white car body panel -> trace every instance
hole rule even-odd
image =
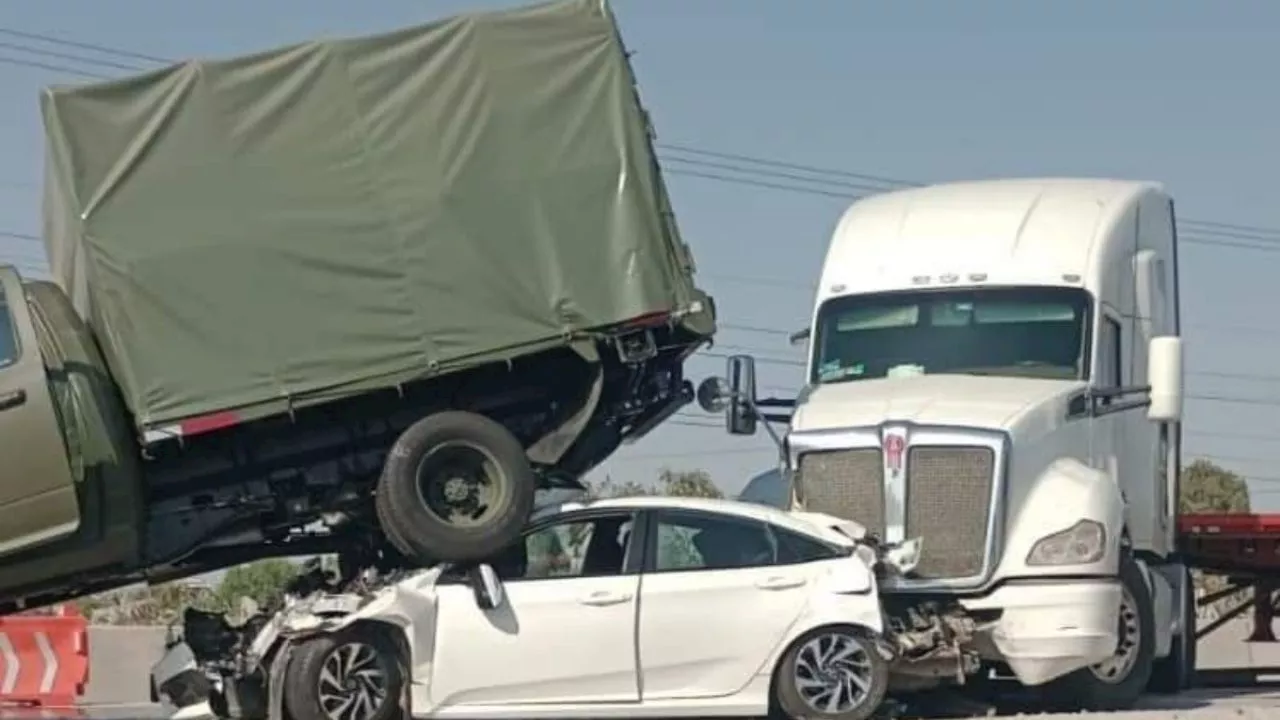
[[[432,706],[487,705],[532,705],[550,703],[638,702],[640,698],[637,677],[635,624],[640,580],[636,575],[616,577],[573,578],[505,583],[506,600],[500,608],[480,610],[468,585],[438,587],[439,618],[429,674],[415,674],[415,681],[427,684]]]
[[[562,506],[555,514],[586,508],[671,509],[693,510],[770,523],[812,538],[855,550],[846,556],[803,563],[734,569],[634,573],[603,577],[527,579],[503,583],[503,599],[497,608],[482,609],[470,584],[445,580],[442,569],[423,570],[367,595],[318,595],[292,601],[263,627],[252,643],[252,655],[263,665],[287,642],[365,622],[381,623],[401,630],[410,654],[411,683],[407,689],[414,718],[762,716],[769,710],[771,674],[788,646],[807,631],[827,625],[857,626],[877,638],[885,632],[875,573],[853,538],[865,534],[860,525],[817,513],[793,513],[739,502],[669,498],[628,498]],[[189,655],[173,650],[153,669],[158,684],[171,677],[163,668],[190,669]]]

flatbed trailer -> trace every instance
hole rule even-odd
[[[1212,592],[1197,593],[1197,609],[1207,608],[1226,598],[1236,598],[1223,613],[1197,622],[1196,637],[1198,641],[1251,610],[1252,629],[1246,643],[1277,643],[1273,622],[1278,611],[1278,592],[1280,588],[1280,514],[1204,513],[1182,515],[1178,522],[1178,549],[1186,565],[1204,574],[1223,577],[1226,585]],[[1209,671],[1201,670],[1198,674],[1202,684],[1234,685],[1258,683],[1262,676],[1280,675],[1280,667],[1251,667],[1246,669]]]

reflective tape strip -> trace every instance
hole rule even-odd
[[[9,638],[6,633],[0,632],[0,653],[3,657],[5,667],[3,680],[0,684],[0,693],[7,694],[12,694],[16,686],[20,669],[18,657]]]
[[[45,663],[39,692],[46,695],[52,691],[59,667],[58,659],[45,632],[39,630],[34,636]]]

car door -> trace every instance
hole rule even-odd
[[[437,709],[522,704],[639,701],[639,680],[636,653],[636,629],[640,559],[630,530],[636,523],[630,510],[577,513],[532,528],[518,544],[491,563],[503,581],[503,602],[493,610],[480,609],[472,589],[459,578],[443,578],[438,590],[438,622],[434,653],[427,659],[431,702]]]
[[[780,564],[777,539],[768,524],[747,518],[698,511],[665,509],[654,513],[648,538],[649,550],[642,582],[639,621],[639,643],[643,700],[728,696],[744,688],[756,675],[772,671],[764,665],[806,606],[812,567],[799,563]]]
[[[11,267],[0,267],[0,460],[0,555],[13,553],[70,535],[79,528],[80,511],[74,478],[47,380],[36,333],[19,276]]]

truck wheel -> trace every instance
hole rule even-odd
[[[393,642],[383,634],[365,628],[351,627],[337,633],[315,636],[295,645],[285,671],[283,701],[289,716],[295,720],[391,720],[401,715],[400,702],[404,684],[399,654]]]
[[[1045,690],[1052,706],[1063,710],[1096,712],[1129,710],[1140,698],[1152,675],[1154,655],[1154,621],[1151,597],[1143,572],[1136,561],[1127,553],[1121,557],[1119,573],[1122,589],[1122,598],[1118,621],[1119,644],[1113,656],[1095,665],[1078,670],[1048,684]]]
[[[784,655],[775,673],[773,684],[773,702],[776,714],[799,720],[867,720],[879,710],[886,696],[888,683],[888,663],[880,654],[873,638],[851,627],[829,626],[810,631],[794,642]]]
[[[520,442],[501,425],[485,417],[470,412],[450,411],[431,415],[410,426],[390,449],[378,487],[376,504],[380,523],[389,541],[409,559],[419,563],[475,561],[490,557],[517,539],[533,509],[538,480]]]
[[[1182,573],[1180,591],[1182,609],[1181,632],[1173,637],[1169,655],[1155,661],[1149,689],[1153,692],[1167,694],[1174,694],[1193,688],[1195,679],[1197,647],[1196,632],[1197,613],[1193,581],[1189,569],[1183,568]]]

